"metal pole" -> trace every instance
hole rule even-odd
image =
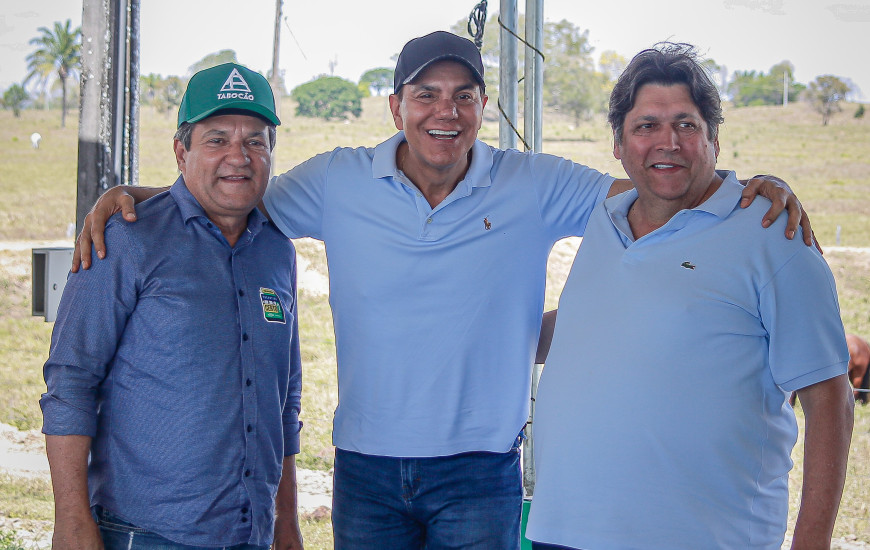
[[[542,364],[535,364],[532,371],[531,386],[531,394],[530,411],[528,420],[524,430],[525,439],[522,450],[523,464],[523,482],[524,498],[530,498],[533,496],[534,492],[536,476],[534,464],[534,424],[535,400],[538,388],[538,384],[542,370]]]
[[[517,123],[518,102],[517,83],[517,40],[511,33],[517,33],[517,9],[516,0],[500,0],[500,13],[499,18],[502,25],[500,29],[500,67],[499,104],[501,108],[499,130],[499,148],[506,149],[516,147],[517,139],[514,129]]]
[[[534,114],[534,151],[538,152],[542,152],[542,133],[543,111],[543,82],[544,68],[543,47],[544,29],[543,0],[535,0],[535,10],[536,31],[534,43],[536,48],[534,72]]]
[[[531,145],[531,149],[536,152],[540,152],[542,148],[542,100],[543,60],[542,55],[543,33],[543,0],[526,0],[525,41],[535,47],[525,46],[524,87],[524,130],[525,142]]]
[[[523,80],[524,92],[524,99],[523,116],[525,143],[533,143],[536,113],[534,109],[535,90],[534,73],[536,59],[535,52],[525,43],[524,52],[524,76]],[[535,0],[525,0],[525,41],[534,45],[536,34],[537,34]]]
[[[81,93],[79,125],[78,178],[76,216],[76,228],[79,233],[85,216],[99,196],[109,188],[119,184],[130,184],[138,181],[137,137],[138,125],[139,0],[83,0],[82,31],[83,37]]]

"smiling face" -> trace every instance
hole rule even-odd
[[[687,86],[683,84],[665,85],[645,84],[638,91],[632,108],[625,116],[622,139],[615,139],[614,156],[619,159],[638,191],[640,203],[673,214],[682,209],[695,207],[708,197],[718,179],[715,174],[715,165],[719,150],[718,138],[710,139],[707,125],[692,99]]]
[[[404,131],[407,142],[407,151],[400,150],[400,167],[412,181],[424,188],[429,181],[451,181],[454,186],[465,174],[469,161],[469,153],[482,123],[482,112],[487,100],[469,69],[460,62],[446,60],[434,63],[428,67],[410,83],[403,85],[399,95],[390,95],[390,105],[396,127]]]
[[[256,116],[229,114],[209,117],[194,124],[189,150],[176,138],[174,145],[178,166],[190,191],[205,211],[210,220],[217,225],[228,239],[227,231],[236,232],[233,228],[246,227],[248,215],[262,198],[268,181],[271,163],[270,152],[270,140],[267,123]]]

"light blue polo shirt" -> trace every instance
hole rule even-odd
[[[537,479],[527,536],[536,541],[591,550],[621,549],[780,548],[787,522],[789,457],[798,435],[794,414],[787,402],[789,392],[845,373],[849,357],[832,274],[817,250],[804,245],[800,235],[790,241],[783,238],[785,216],[764,230],[759,222],[770,203],[757,199],[746,209],[739,208],[742,187],[731,172],[714,195],[697,208],[678,212],[664,227],[634,241],[625,216],[637,196],[635,189],[614,197],[595,210],[563,292],[553,342],[536,399],[535,440]]]
[[[375,148],[339,148],[315,157],[271,181],[264,199],[269,214],[284,234],[292,238],[308,236],[325,241],[337,351],[339,403],[335,413],[333,440],[338,448],[374,455],[410,457],[444,456],[471,451],[507,452],[528,417],[530,376],[543,308],[547,257],[557,239],[583,233],[590,214],[606,195],[614,178],[555,156],[498,150],[476,140],[468,173],[447,198],[433,209],[411,181],[395,167],[396,149],[405,137],[401,132]]]

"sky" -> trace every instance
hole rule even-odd
[[[850,81],[860,89],[851,98],[870,103],[870,0],[618,0],[614,1],[544,0],[544,17],[548,21],[568,20],[581,29],[588,29],[595,60],[602,51],[613,50],[628,59],[641,50],[663,40],[687,42],[696,45],[701,54],[726,67],[729,75],[737,70],[769,71],[772,66],[787,59],[794,65],[796,81],[806,84],[820,75],[831,74]],[[284,1],[279,63],[289,90],[322,74],[333,74],[356,82],[367,69],[395,66],[392,58],[408,40],[435,30],[447,30],[457,21],[466,20],[477,0],[443,0],[432,2],[370,0]],[[141,24],[141,74],[186,75],[190,66],[209,54],[223,49],[234,49],[240,62],[263,73],[271,69],[275,0],[140,0]],[[37,28],[70,18],[75,26],[81,23],[81,4],[73,0],[29,0],[25,2],[5,2],[0,11],[0,91],[26,77],[26,55],[33,49],[28,40],[39,35]],[[489,16],[498,11],[500,1],[488,0]],[[498,36],[486,34],[484,41],[498,41]],[[518,0],[519,12],[525,11],[525,1]]]

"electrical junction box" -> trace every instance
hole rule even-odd
[[[32,316],[44,316],[47,323],[55,321],[59,304],[67,279],[72,261],[74,247],[59,247],[55,248],[32,248]]]

